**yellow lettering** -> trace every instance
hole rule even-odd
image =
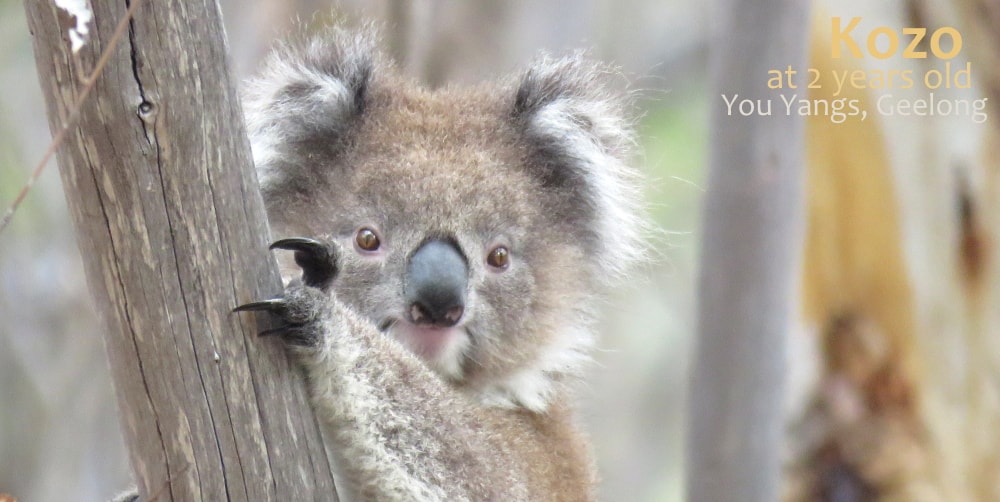
[[[914,37],[904,51],[903,58],[918,58],[922,59],[927,57],[926,51],[917,51],[916,49],[918,45],[922,40],[926,34],[926,28],[909,28],[904,28],[903,31],[904,35],[914,35]]]
[[[956,56],[960,51],[962,47],[962,38],[958,30],[953,27],[947,26],[936,29],[932,35],[930,43],[932,53],[937,57],[943,59],[950,59]],[[940,46],[940,39],[943,34],[948,34],[952,40],[952,47],[950,51],[946,53],[942,53]]]
[[[862,17],[856,17],[852,18],[845,30],[841,30],[841,17],[832,17],[832,57],[836,59],[841,57],[841,43],[845,43],[853,58],[862,58],[863,56],[860,48],[850,35],[850,32],[857,26]]]

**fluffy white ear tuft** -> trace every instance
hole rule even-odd
[[[610,91],[607,78],[618,74],[609,68],[587,60],[581,53],[559,59],[543,57],[525,72],[515,95],[514,114],[523,121],[526,133],[540,155],[550,157],[544,164],[560,172],[546,172],[548,178],[565,178],[565,183],[583,186],[583,209],[592,214],[588,222],[599,261],[601,277],[610,280],[621,278],[632,264],[644,257],[647,248],[643,243],[643,222],[637,176],[631,165],[635,144],[633,128],[628,116],[631,105],[625,93],[615,94]]]
[[[377,38],[372,27],[355,32],[334,27],[308,41],[281,45],[267,58],[260,76],[248,82],[244,95],[244,108],[254,159],[262,187],[267,190],[269,186],[288,181],[280,178],[300,174],[291,166],[279,166],[278,162],[289,161],[295,165],[297,151],[305,144],[327,150],[337,149],[353,117],[363,113],[367,94],[376,68],[382,59],[377,50]]]

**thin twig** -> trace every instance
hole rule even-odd
[[[103,52],[91,74],[83,81],[84,85],[82,91],[65,123],[55,134],[52,141],[26,183],[0,220],[0,235],[4,231],[12,219],[15,213],[39,177],[51,158],[64,140],[70,128],[74,126],[79,117],[82,106],[110,58],[112,52],[118,44],[141,0],[133,0],[129,6],[125,14],[116,27],[107,47]]]

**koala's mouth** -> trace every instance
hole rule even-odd
[[[454,344],[461,333],[459,328],[420,327],[407,323],[402,323],[396,330],[398,335],[402,335],[401,340],[416,354],[428,360],[436,359],[447,351],[450,345]]]
[[[391,319],[384,322],[379,326],[382,331],[387,333],[444,376],[455,378],[461,377],[461,362],[465,352],[470,343],[470,337],[466,329],[460,325],[446,328],[438,327],[419,326],[404,320]]]

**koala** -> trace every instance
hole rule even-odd
[[[400,74],[378,49],[374,30],[331,29],[312,39],[282,46],[267,59],[262,74],[249,83],[244,105],[252,149],[276,249],[292,251],[278,256],[287,285],[282,296],[241,305],[236,311],[269,311],[278,326],[261,334],[281,339],[301,364],[344,489],[358,500],[482,501],[593,501],[597,479],[587,441],[574,424],[571,389],[586,366],[594,340],[595,307],[607,285],[617,282],[644,253],[637,175],[630,163],[634,145],[627,95],[608,91],[608,69],[577,54],[562,59],[543,56],[521,74],[479,85],[430,90]]]

